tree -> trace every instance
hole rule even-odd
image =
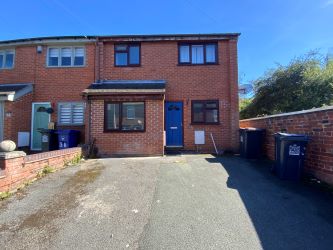
[[[303,57],[294,59],[289,65],[285,66],[280,65],[275,69],[268,72],[262,77],[254,81],[254,86],[255,92],[254,97],[251,102],[240,112],[240,118],[246,118],[255,117],[263,115],[270,115],[279,113],[297,111],[331,104],[333,99],[333,62],[331,61],[324,63],[325,60],[321,59],[319,55],[313,53]]]
[[[239,101],[239,111],[241,112],[243,110],[251,103],[253,99],[251,98],[240,98]]]

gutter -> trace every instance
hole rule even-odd
[[[14,46],[23,45],[41,45],[50,44],[73,43],[83,43],[94,42],[103,40],[104,41],[187,41],[220,40],[237,40],[241,33],[211,33],[209,34],[167,34],[145,35],[112,35],[90,36],[63,36],[41,37],[31,38],[10,40],[4,41],[0,41],[0,47]]]
[[[27,39],[13,40],[8,41],[0,42],[0,47],[10,47],[24,45],[49,45],[66,44],[71,43],[80,44],[91,43],[96,41],[96,39],[89,39],[85,38],[79,39],[68,39],[64,38],[66,39],[36,39],[38,40],[30,39],[32,40]]]

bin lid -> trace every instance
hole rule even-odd
[[[309,141],[309,136],[304,134],[296,134],[286,133],[278,132],[280,133],[276,133],[275,136],[276,137],[280,138],[282,140],[300,141]]]
[[[254,132],[263,132],[266,130],[261,128],[255,128],[249,127],[247,128],[241,128],[239,129],[240,131],[251,132],[249,133]]]
[[[37,127],[37,131],[41,133],[52,133],[56,131],[52,129],[38,128]]]
[[[250,131],[248,132],[255,131],[265,131],[265,129],[257,128],[250,127],[246,127],[244,128],[240,128],[241,131]]]
[[[76,130],[65,129],[61,130],[57,130],[56,133],[59,134],[67,134],[80,133],[80,131]]]

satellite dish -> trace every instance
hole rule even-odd
[[[241,84],[238,89],[239,95],[242,98],[247,98],[252,96],[253,94],[253,88],[252,84]]]

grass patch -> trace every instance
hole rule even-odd
[[[36,178],[33,179],[22,182],[24,183],[18,187],[17,190],[17,191],[21,190],[27,186],[31,185],[36,179]]]
[[[12,194],[11,192],[7,191],[5,192],[0,192],[0,200],[3,200],[10,197]]]
[[[37,178],[40,178],[50,173],[56,172],[55,171],[52,167],[48,166],[45,166],[42,170],[37,173]]]
[[[77,154],[77,156],[76,154],[72,160],[65,160],[64,163],[65,166],[76,165],[80,163],[82,159],[82,155],[81,154]]]

